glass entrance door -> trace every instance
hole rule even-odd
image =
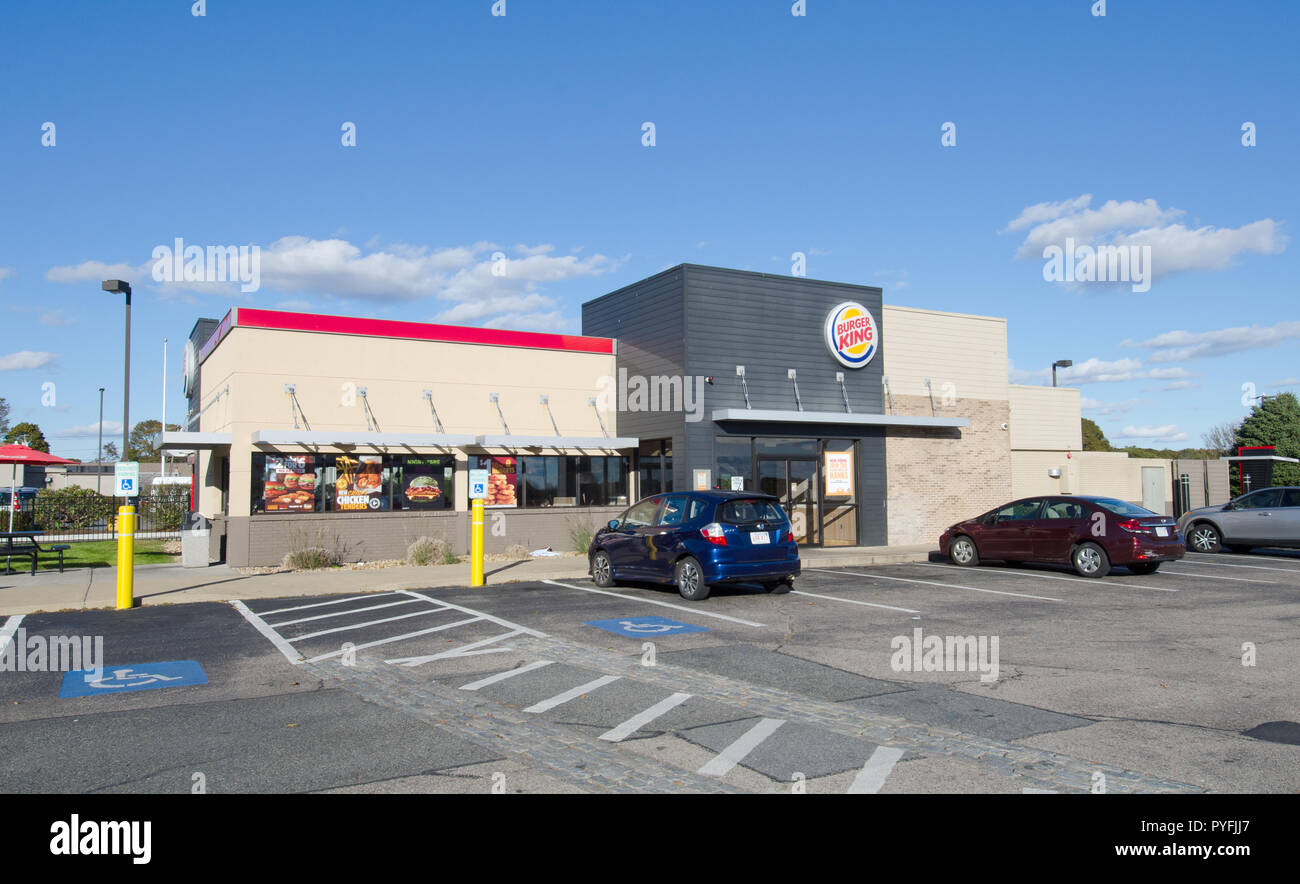
[[[778,497],[790,520],[796,542],[802,545],[816,545],[820,543],[820,530],[818,500],[818,462],[814,459],[776,458],[760,458],[758,464],[758,491]]]

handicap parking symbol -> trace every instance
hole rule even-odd
[[[207,684],[209,680],[198,661],[187,660],[106,666],[99,670],[89,669],[69,671],[65,674],[58,696],[62,698],[115,694],[161,688]]]
[[[634,638],[645,637],[659,637],[692,633],[709,632],[708,628],[681,622],[662,617],[636,617],[607,620],[590,621],[584,624],[616,634]]]

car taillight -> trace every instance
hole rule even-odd
[[[727,542],[722,525],[716,522],[703,526],[700,530],[701,535],[709,542],[715,545],[726,546]]]
[[[792,531],[788,531],[784,539],[784,542],[791,543],[795,541],[795,539]]]
[[[1150,534],[1154,533],[1150,527],[1142,525],[1138,520],[1132,519],[1117,521],[1118,527],[1131,533]]]

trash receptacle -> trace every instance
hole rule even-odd
[[[209,563],[209,538],[210,524],[207,518],[197,513],[190,513],[188,517],[186,523],[181,532],[182,562],[183,567],[190,568],[208,567]]]

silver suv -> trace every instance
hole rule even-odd
[[[1247,552],[1256,547],[1277,547],[1300,548],[1300,486],[1266,488],[1243,495],[1222,506],[1201,507],[1189,511],[1178,519],[1178,529],[1185,536],[1188,552],[1215,553],[1225,549],[1235,552]]]

